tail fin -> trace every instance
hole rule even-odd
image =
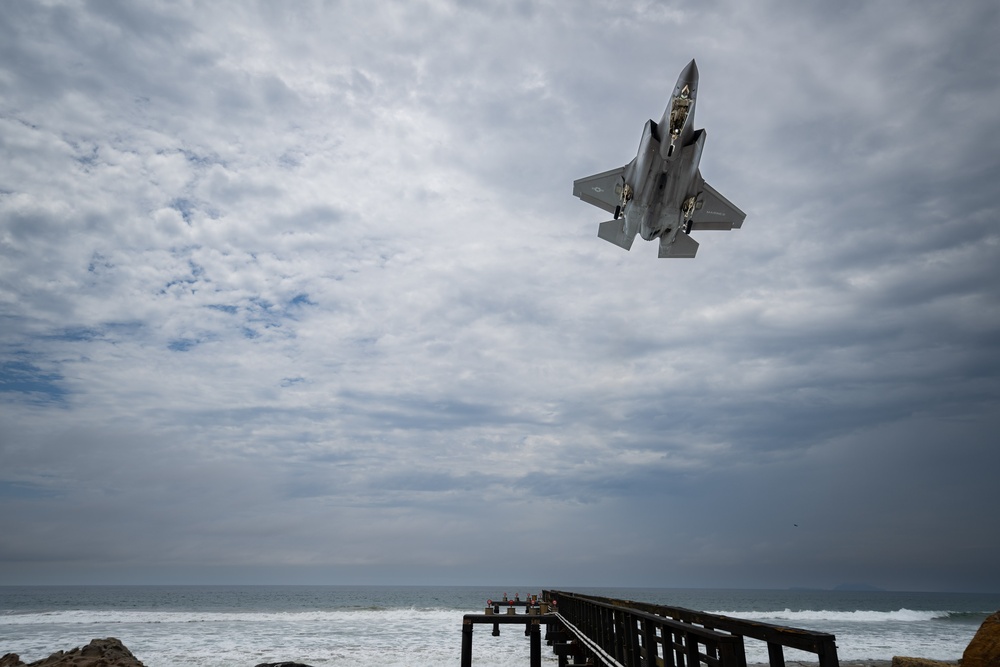
[[[672,238],[668,240],[668,236],[661,236],[658,258],[695,258],[699,246],[698,242],[682,231],[678,231]]]
[[[627,229],[626,219],[623,217],[618,219],[600,223],[598,237],[621,247],[629,251],[636,235],[636,231]]]

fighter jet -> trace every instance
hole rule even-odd
[[[646,241],[659,238],[659,257],[694,258],[700,244],[688,235],[694,230],[729,230],[741,227],[745,217],[744,213],[703,180],[699,167],[706,136],[705,129],[694,130],[694,115],[699,77],[697,64],[692,60],[681,72],[669,102],[659,122],[647,120],[636,157],[625,166],[574,181],[573,194],[584,201],[614,214],[614,219],[600,224],[598,236],[627,250],[631,248],[637,232]]]

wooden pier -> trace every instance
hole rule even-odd
[[[612,667],[746,667],[745,640],[766,642],[770,667],[785,667],[784,647],[815,653],[820,667],[839,667],[834,635],[717,615],[682,608],[558,591],[543,591],[540,599],[494,602],[490,600],[483,614],[467,614],[463,617],[461,667],[472,667],[473,629],[478,624],[493,625],[493,635],[499,635],[499,625],[524,625],[529,642],[529,666],[541,666],[541,627],[545,627],[545,640],[558,658],[559,667],[607,666]],[[525,613],[518,614],[515,606],[525,606]],[[507,607],[507,613],[498,613],[501,607]]]

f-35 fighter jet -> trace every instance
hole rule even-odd
[[[681,72],[668,105],[658,123],[650,119],[645,126],[636,157],[625,166],[575,181],[573,194],[582,200],[614,214],[614,219],[600,224],[598,236],[627,250],[631,248],[637,232],[646,241],[660,238],[659,257],[694,258],[700,244],[689,236],[692,230],[729,230],[741,227],[746,215],[703,180],[699,168],[706,134],[704,129],[694,130],[694,115],[699,75],[693,59]]]

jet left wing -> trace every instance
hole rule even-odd
[[[622,176],[625,166],[574,181],[573,194],[585,202],[603,209],[609,212],[614,213],[620,204],[620,196],[615,189],[622,184]]]
[[[746,214],[719,193],[706,182],[702,182],[703,188],[698,206],[691,219],[690,230],[729,230],[741,227]]]

